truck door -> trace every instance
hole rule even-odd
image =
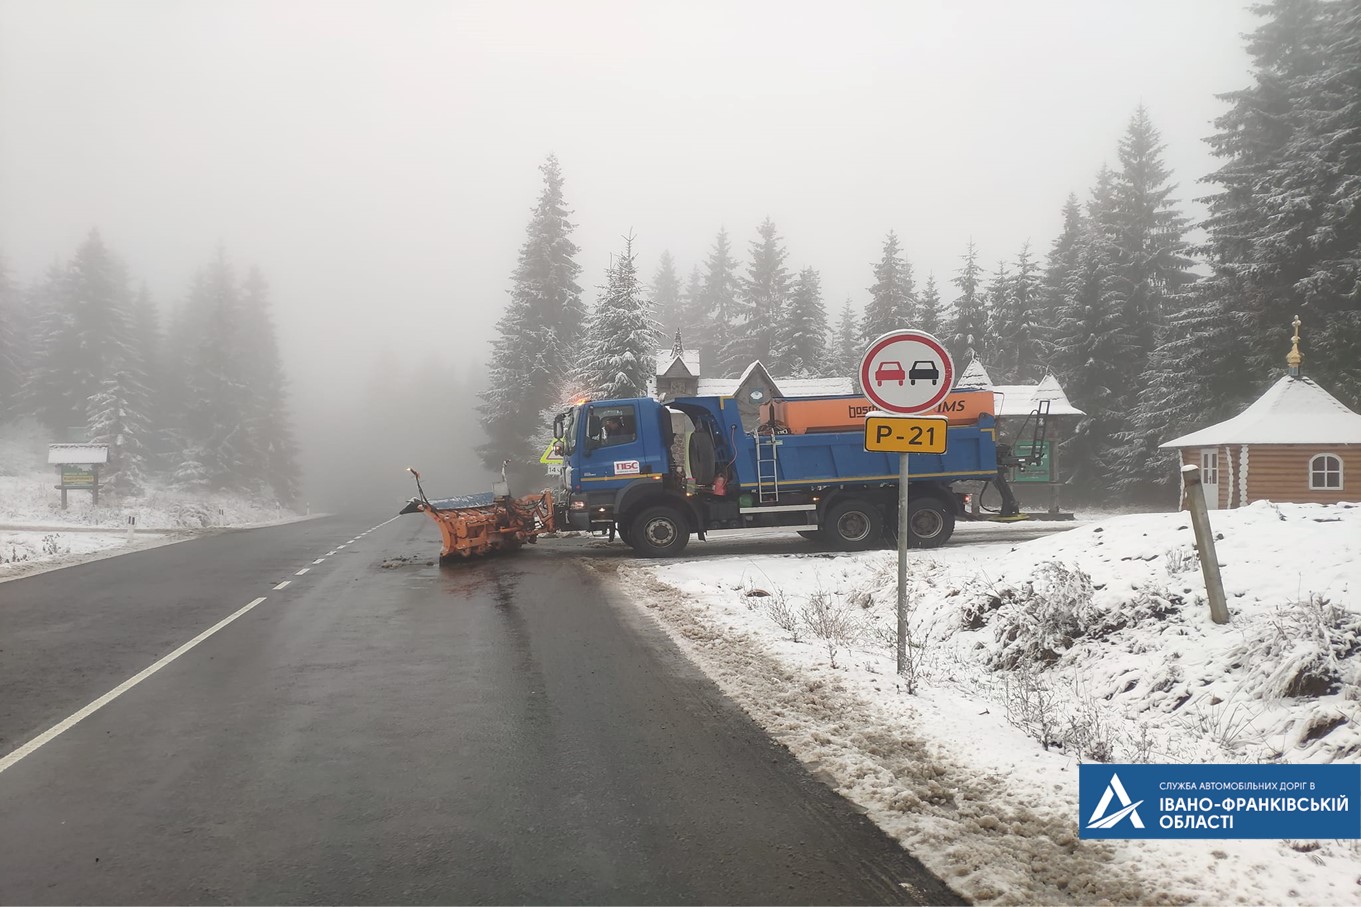
[[[615,479],[621,485],[654,471],[653,465],[647,462],[645,446],[636,405],[629,403],[611,403],[591,406],[588,411],[585,443],[587,455],[583,460],[581,481],[589,484],[585,490],[601,490],[616,487]]]

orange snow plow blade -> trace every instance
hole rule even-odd
[[[421,498],[414,498],[401,513],[424,512],[439,526],[443,542],[441,561],[452,561],[484,556],[495,552],[516,550],[526,543],[534,543],[539,535],[554,531],[552,492],[547,491],[513,500],[507,495],[498,496],[490,504],[455,508],[439,508],[432,504],[421,489]],[[419,491],[419,474],[413,469],[408,469],[416,478]]]

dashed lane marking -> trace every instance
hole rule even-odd
[[[309,572],[310,567],[304,567],[295,573],[295,575],[300,576],[305,574]]]
[[[275,591],[281,590],[290,585],[291,581],[284,581],[272,588]]]
[[[86,718],[130,690],[265,601],[266,597],[258,597],[145,669],[22,746],[0,759],[0,774]]]
[[[324,555],[323,557],[317,559],[313,561],[313,565],[320,564],[326,559]]]

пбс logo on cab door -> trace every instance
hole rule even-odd
[[[615,475],[636,475],[640,474],[640,461],[636,460],[626,460],[624,461],[615,461],[613,464],[613,470]]]

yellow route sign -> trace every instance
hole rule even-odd
[[[946,452],[947,440],[948,416],[897,416],[882,414],[872,414],[866,417],[864,446],[867,451],[880,452],[941,454]]]

